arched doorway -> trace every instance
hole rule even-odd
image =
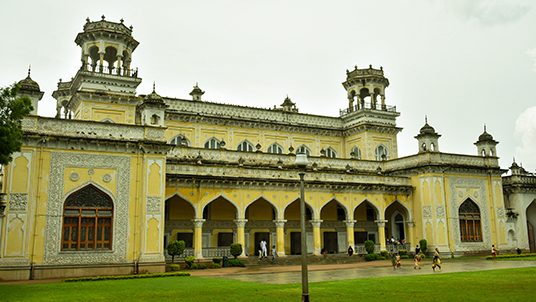
[[[285,246],[290,248],[284,252],[287,254],[294,255],[301,255],[301,237],[300,214],[300,200],[298,199],[288,205],[285,209],[284,215],[284,219],[288,221],[285,224],[285,233],[289,235],[285,239]],[[312,210],[306,202],[306,224],[305,222],[306,231],[307,253],[312,253],[313,249],[312,242],[312,227],[309,221],[312,220]]]
[[[194,237],[194,226],[192,221],[195,217],[195,210],[191,203],[176,194],[166,200],[165,209],[164,250],[166,250],[168,243],[174,240],[182,240],[185,242],[186,250],[185,255],[193,255]]]
[[[404,206],[398,201],[395,201],[385,209],[385,216],[389,222],[386,225],[386,238],[394,239],[396,243],[397,242],[403,242],[407,241],[407,233],[405,224],[408,220],[408,212]]]
[[[237,207],[224,197],[220,196],[206,205],[203,210],[203,219],[205,219],[205,223],[203,225],[203,248],[216,248],[229,247],[234,242],[236,242],[236,225],[234,221],[237,217]]]
[[[322,221],[321,227],[322,245],[323,250],[330,254],[338,253],[340,251],[346,251],[346,226],[344,222],[347,216],[346,208],[336,200],[333,199],[322,207],[320,214],[320,218]]]
[[[268,255],[270,253],[271,247],[276,242],[275,233],[275,225],[273,221],[277,216],[276,208],[269,202],[262,198],[260,198],[253,202],[246,208],[245,217],[248,221],[246,225],[245,233],[246,250],[248,254],[258,256],[260,248],[260,243],[263,239],[267,244]]]

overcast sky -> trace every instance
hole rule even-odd
[[[77,33],[81,32],[87,16],[94,22],[104,14],[107,20],[117,22],[123,17],[127,26],[134,25],[133,36],[141,43],[133,54],[132,67],[138,67],[142,82],[137,91],[140,95],[149,93],[155,80],[157,92],[163,96],[186,98],[196,81],[205,92],[204,98],[210,101],[267,108],[281,104],[287,94],[296,102],[300,112],[336,116],[347,104],[346,93],[341,84],[346,78],[345,70],[353,67],[382,66],[390,84],[386,91],[386,104],[396,106],[401,115],[397,125],[405,129],[398,136],[399,156],[414,154],[417,150],[415,136],[424,123],[424,116],[428,114],[428,121],[442,136],[439,142],[440,152],[476,154],[475,142],[486,124],[489,132],[499,141],[498,154],[503,168],[509,167],[515,155],[516,161],[532,172],[536,169],[536,4],[530,0],[484,0],[310,1],[257,1],[253,0],[185,1],[50,1],[2,0],[0,4],[0,31],[2,39],[0,50],[0,86],[6,86],[25,77],[28,65],[32,65],[32,77],[46,94],[39,106],[39,115],[54,116],[55,102],[51,95],[60,79],[69,80],[80,66],[80,49],[74,42]]]

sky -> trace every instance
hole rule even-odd
[[[0,32],[2,39],[0,50],[0,88],[24,78],[31,63],[31,76],[46,94],[39,105],[39,115],[55,116],[55,101],[51,95],[60,78],[66,81],[73,77],[80,65],[81,50],[74,42],[77,33],[81,32],[86,18],[96,21],[104,14],[108,21],[118,22],[122,17],[127,26],[133,25],[133,37],[141,43],[133,54],[132,67],[137,67],[143,81],[136,91],[140,94],[149,94],[155,81],[157,93],[163,96],[190,99],[189,93],[197,81],[205,93],[203,97],[207,101],[267,108],[282,104],[287,94],[303,113],[338,116],[340,110],[347,106],[346,92],[341,83],[346,80],[346,69],[371,65],[376,68],[382,67],[391,84],[386,90],[386,103],[396,107],[401,114],[396,123],[404,130],[398,135],[399,157],[414,154],[419,150],[415,136],[424,124],[424,116],[441,136],[438,150],[450,153],[477,154],[474,144],[486,124],[488,132],[499,142],[497,150],[502,168],[508,168],[514,159],[532,173],[536,168],[536,2],[529,0],[410,0],[385,1],[337,0],[328,1],[294,0],[145,1],[53,1],[1,0],[0,5]]]

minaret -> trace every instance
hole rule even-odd
[[[479,136],[478,141],[474,143],[477,147],[477,151],[479,156],[490,157],[497,157],[496,146],[499,142],[494,140],[492,136],[488,132],[487,134],[486,125],[484,125],[484,132]]]
[[[40,91],[40,87],[39,87],[38,83],[31,79],[30,75],[31,73],[31,67],[28,68],[28,74],[26,78],[18,82],[19,88],[18,94],[22,96],[28,96],[31,100],[32,105],[33,109],[30,113],[32,115],[37,115],[38,111],[38,103],[42,98],[45,92]]]
[[[141,124],[144,125],[158,126],[163,127],[165,124],[165,109],[168,107],[165,103],[162,97],[156,93],[155,88],[155,83],[153,83],[153,89],[152,93],[146,96],[141,104],[137,106],[137,111],[141,119]]]
[[[420,130],[419,134],[415,137],[418,141],[418,147],[419,153],[430,152],[439,152],[438,140],[441,135],[437,133],[434,128],[427,123],[427,117],[425,117],[425,124]]]
[[[291,101],[291,100],[287,95],[283,102],[280,106],[279,110],[291,112],[298,112],[298,108],[297,108],[295,103]]]
[[[343,85],[347,92],[349,101],[348,110],[350,112],[362,109],[383,110],[388,110],[385,101],[385,90],[389,85],[388,79],[384,77],[383,68],[377,69],[372,68],[372,64],[368,66],[370,68],[358,69],[356,65],[353,71],[346,70],[347,78]]]

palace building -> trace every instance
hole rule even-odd
[[[517,248],[535,250],[534,239],[536,220],[536,176],[513,163],[508,177],[498,163],[497,142],[486,130],[479,137],[475,128],[475,154],[441,153],[438,133],[427,121],[416,136],[416,154],[398,158],[397,135],[402,129],[395,123],[399,113],[386,96],[389,83],[382,68],[356,68],[347,71],[343,86],[349,98],[340,102],[346,107],[337,117],[301,113],[288,96],[279,106],[269,109],[215,103],[203,99],[204,92],[196,83],[187,100],[160,96],[155,89],[146,95],[138,95],[136,89],[143,79],[132,65],[139,42],[134,39],[131,27],[104,19],[98,21],[88,21],[74,41],[81,49],[81,66],[70,82],[60,82],[52,95],[57,101],[57,114],[55,118],[37,116],[38,103],[44,93],[30,76],[20,82],[20,93],[31,97],[34,109],[23,121],[24,140],[21,151],[13,154],[13,161],[2,169],[0,210],[0,279],[35,279],[89,275],[164,271],[166,258],[165,245],[171,240],[185,240],[188,254],[201,259],[225,255],[231,242],[243,244],[245,256],[256,254],[261,240],[266,240],[283,257],[301,253],[299,169],[295,163],[296,153],[306,153],[310,163],[305,170],[306,232],[308,253],[344,253],[350,245],[362,254],[364,240],[374,240],[378,251],[387,249],[390,237],[405,242],[406,248],[413,249],[420,239],[426,239],[430,249],[437,247],[444,253],[456,255],[489,251],[493,245],[504,251]]]

